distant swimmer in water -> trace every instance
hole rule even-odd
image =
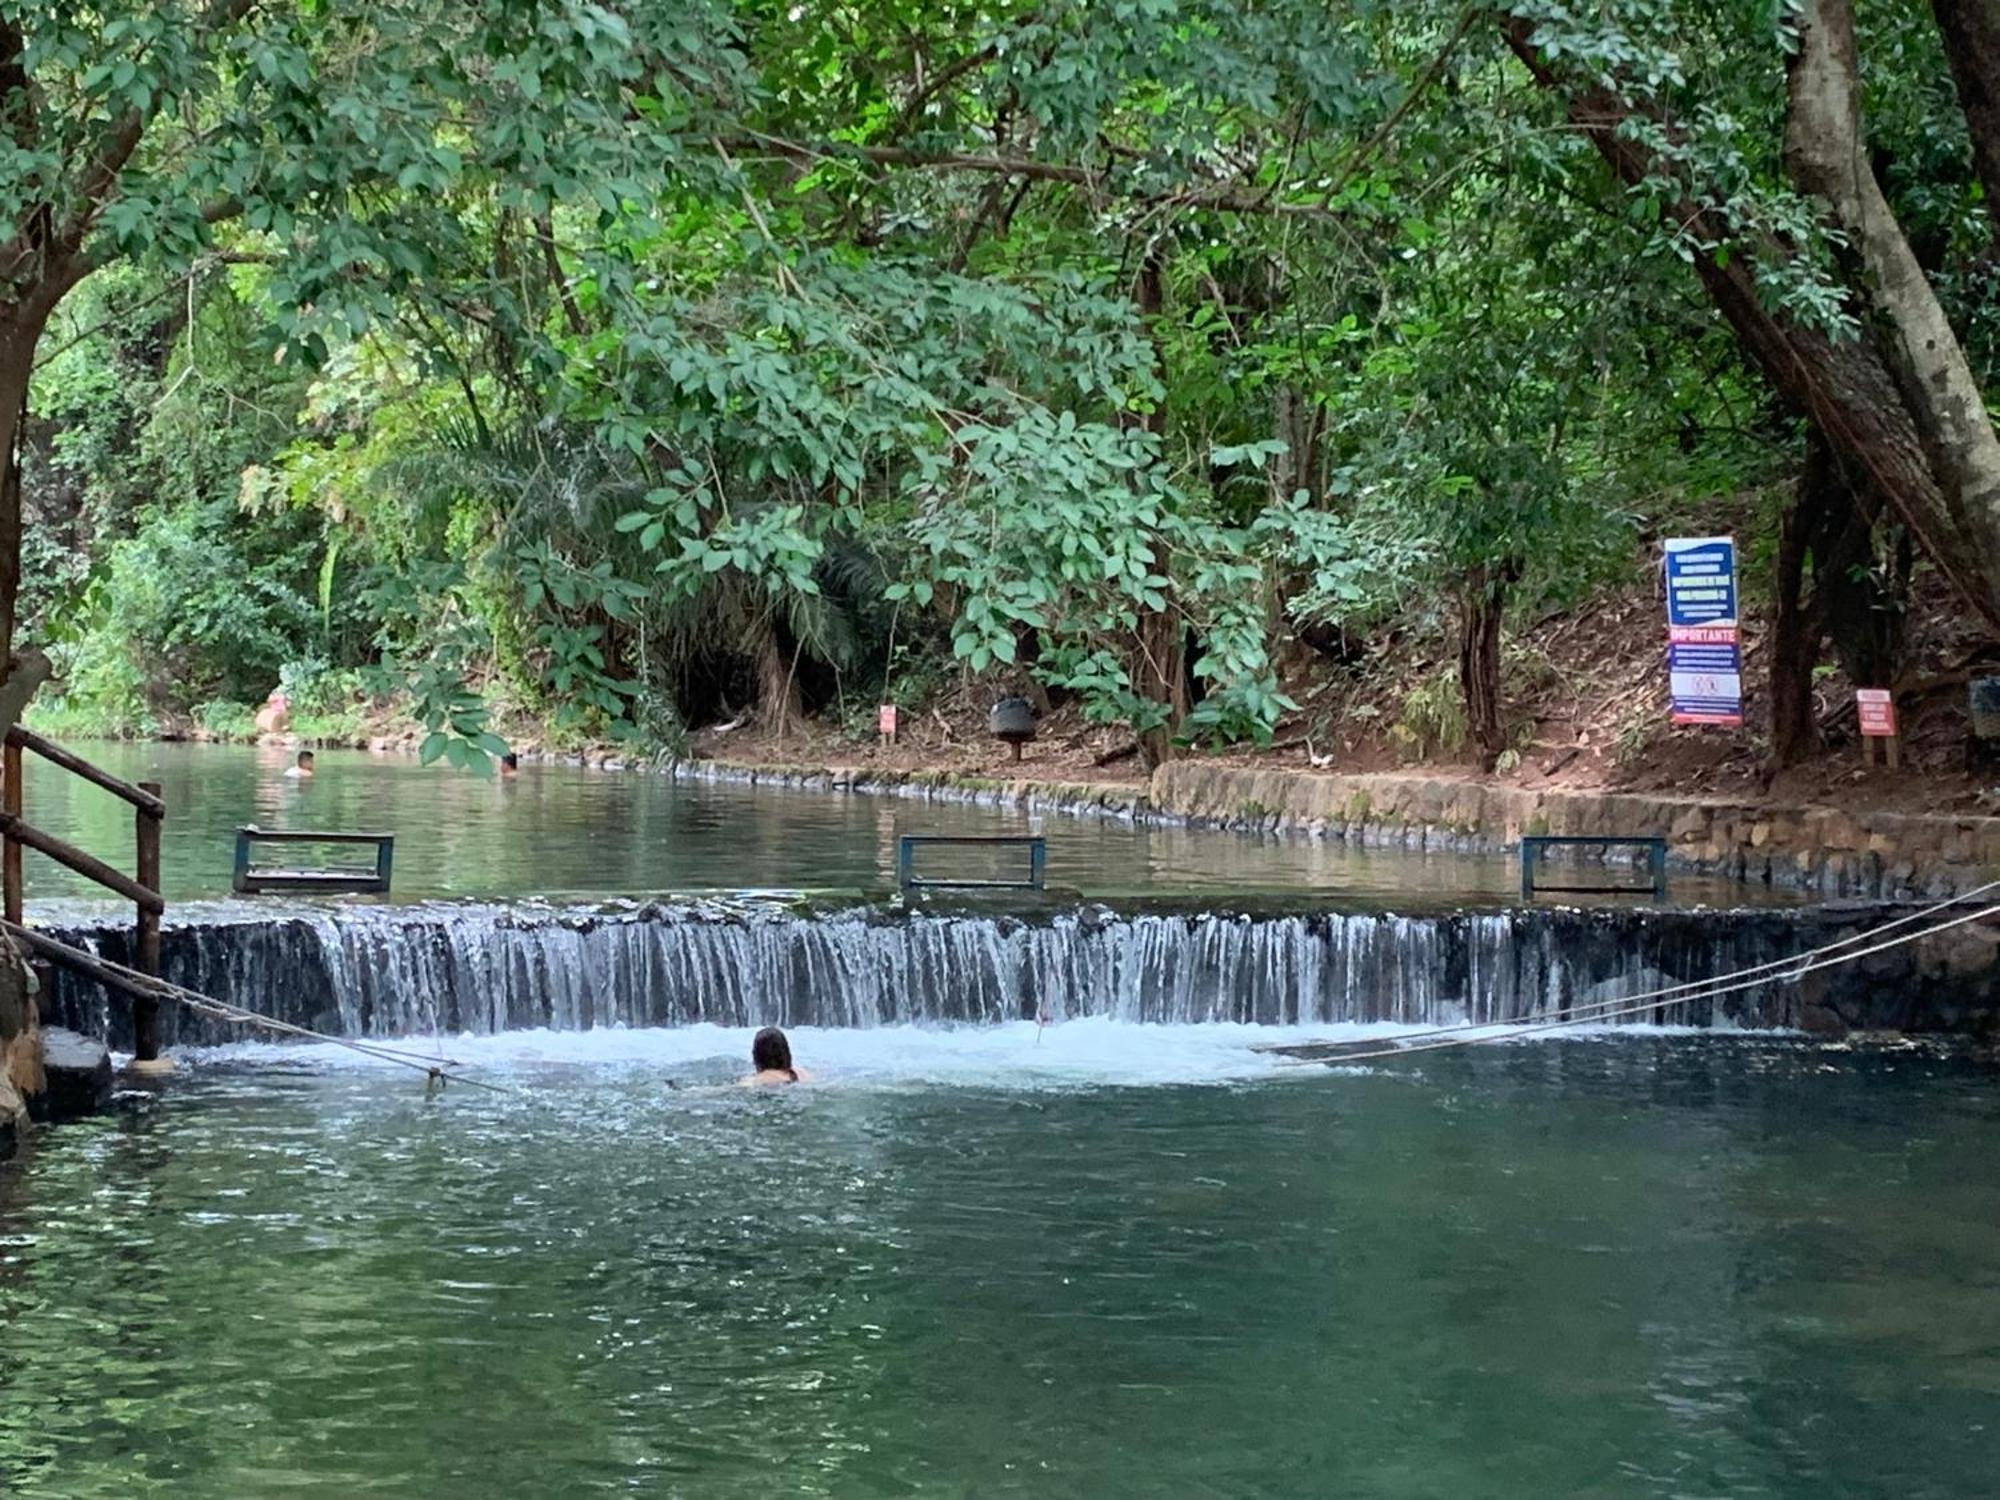
[[[807,1075],[793,1065],[790,1046],[785,1035],[779,1028],[769,1027],[758,1032],[753,1040],[751,1053],[754,1075],[741,1081],[747,1086],[756,1086],[805,1082]]]
[[[314,752],[308,749],[299,751],[294,765],[286,770],[284,774],[287,778],[302,779],[311,779],[315,774],[315,759]]]
[[[511,779],[518,775],[519,761],[518,753],[509,750],[499,758],[499,774],[502,779]]]

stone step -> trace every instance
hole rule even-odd
[[[41,1032],[46,1089],[30,1102],[35,1117],[46,1122],[73,1120],[100,1113],[109,1107],[113,1088],[113,1073],[110,1052],[103,1043],[62,1027],[49,1027]]]

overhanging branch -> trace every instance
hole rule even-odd
[[[1147,189],[1129,192],[1120,186],[1119,174],[1083,164],[1050,162],[1034,158],[981,153],[929,151],[903,147],[853,145],[844,143],[809,144],[755,133],[722,143],[736,154],[766,154],[799,164],[826,161],[857,161],[876,166],[1003,177],[1025,181],[1056,183],[1079,187],[1101,197],[1121,197],[1135,204],[1162,205],[1235,214],[1327,219],[1339,216],[1322,201],[1275,198],[1228,184],[1194,185],[1179,190]]]

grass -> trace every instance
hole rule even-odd
[[[55,699],[32,702],[24,713],[23,722],[28,729],[54,740],[86,739],[128,740],[149,738],[158,733],[158,726],[150,717],[124,711],[108,710],[100,706],[86,706]]]

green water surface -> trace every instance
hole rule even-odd
[[[418,762],[412,757],[323,750],[310,782],[285,777],[292,753],[277,747],[104,743],[76,747],[122,778],[160,782],[170,810],[163,848],[164,891],[173,903],[227,894],[238,826],[395,833],[393,898],[583,896],[742,888],[891,889],[899,834],[1043,834],[1049,842],[1049,883],[1094,896],[1306,890],[1370,901],[1505,900],[1518,890],[1511,858],[1352,849],[1336,841],[1250,836],[892,798],[679,783],[659,773],[530,764],[505,783]],[[133,812],[116,798],[29,759],[26,802],[29,821],[123,868],[133,867]],[[96,896],[102,891],[37,854],[27,856],[29,898]],[[927,874],[1018,875],[1024,859],[939,851],[928,855]],[[1785,896],[1716,880],[1676,877],[1674,899],[1727,904]],[[1634,872],[1597,870],[1584,879],[1629,885]],[[266,851],[259,861],[297,863],[299,853]]]
[[[507,1098],[456,1091],[427,1103],[405,1075],[230,1064],[198,1071],[136,1115],[61,1130],[0,1178],[0,1494],[30,1497],[259,1496],[820,1496],[1977,1497],[2000,1481],[2000,1103],[1991,1076],[1955,1061],[1827,1055],[1793,1044],[1644,1040],[1511,1047],[1377,1075],[1292,1074],[1259,1082],[1021,1086],[1001,1061],[930,1077],[922,1060],[953,1037],[889,1031],[812,1087],[779,1093],[667,1091],[653,1067],[515,1064]],[[1186,1031],[1105,1027],[1106,1064],[1181,1045]]]

